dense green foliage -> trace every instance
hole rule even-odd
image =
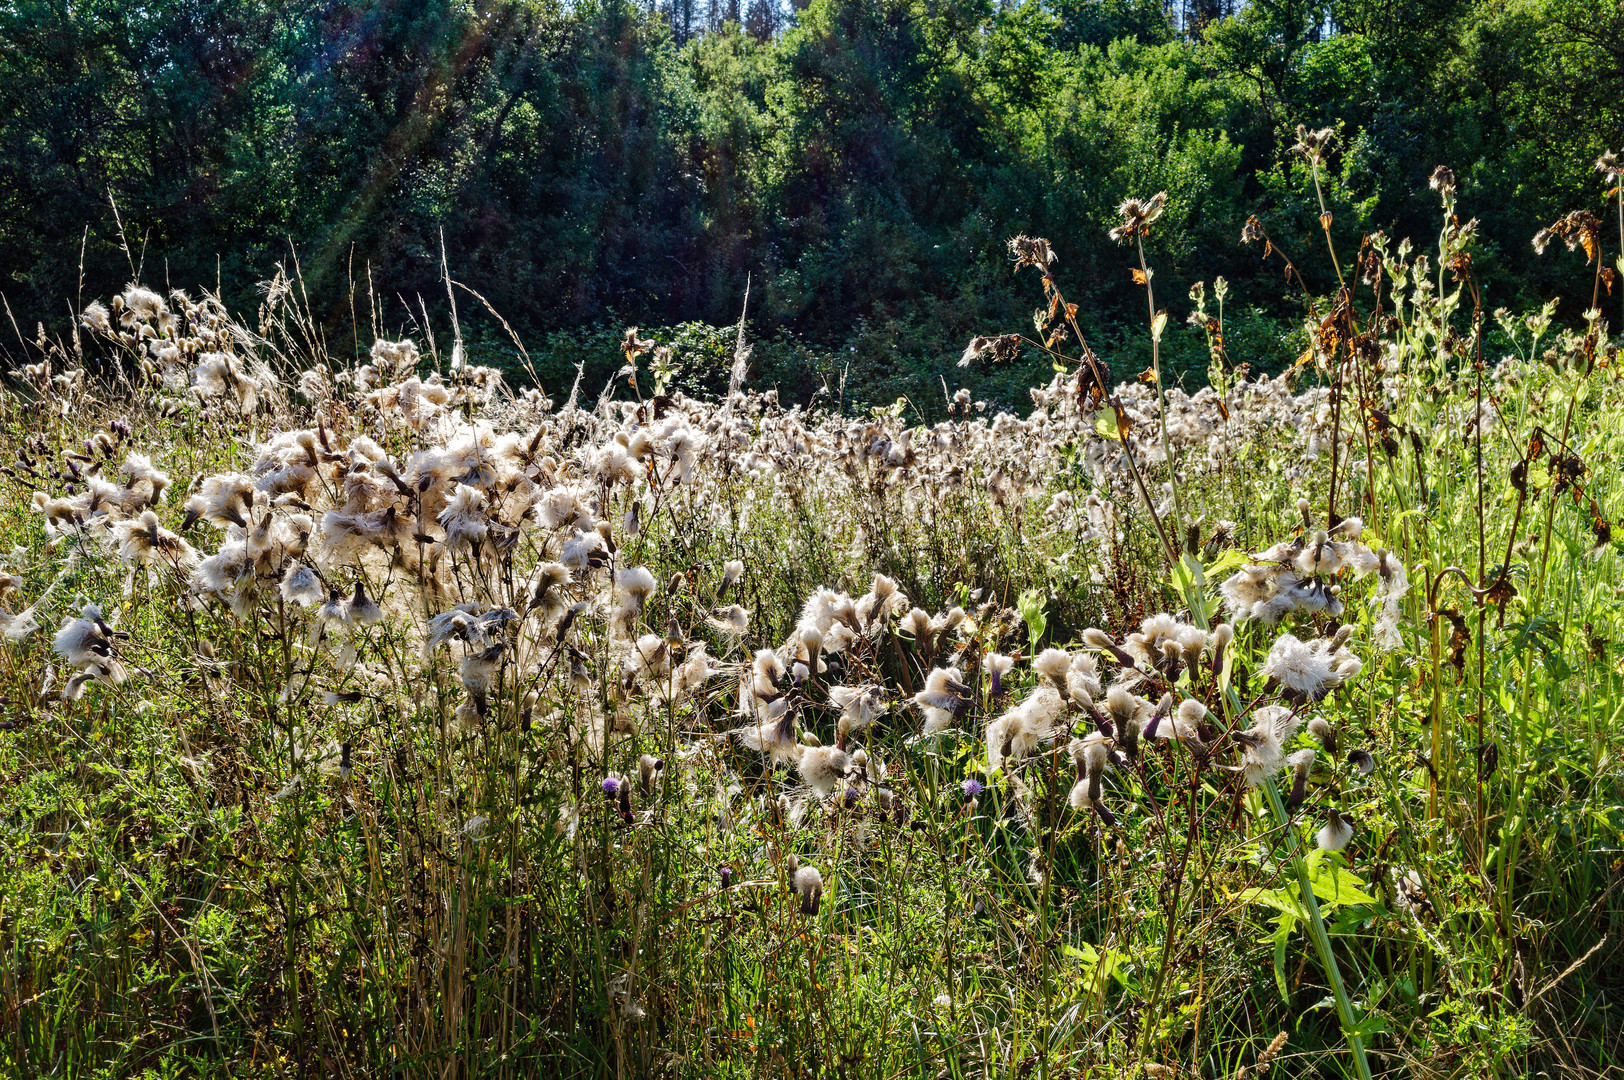
[[[444,304],[441,258],[533,342],[549,332],[620,324],[735,323],[749,275],[753,329],[805,343],[774,377],[802,398],[848,363],[863,397],[929,392],[969,335],[1024,325],[1029,303],[1009,274],[1001,242],[1016,231],[1054,239],[1088,332],[1110,345],[1137,307],[1124,256],[1104,235],[1120,199],[1166,189],[1171,200],[1153,246],[1163,297],[1181,301],[1189,282],[1227,275],[1239,310],[1255,309],[1248,359],[1269,365],[1297,352],[1280,339],[1297,309],[1278,276],[1235,242],[1247,214],[1258,211],[1288,249],[1317,243],[1308,175],[1281,151],[1296,123],[1339,125],[1344,142],[1327,181],[1338,241],[1351,247],[1366,230],[1424,236],[1433,228],[1423,180],[1438,163],[1452,165],[1482,218],[1481,261],[1498,291],[1486,303],[1516,306],[1561,284],[1528,258],[1527,239],[1545,220],[1600,199],[1588,162],[1624,136],[1624,14],[1608,0],[1262,0],[1230,16],[1210,2],[1167,13],[1145,0],[1054,0],[995,6],[982,0],[816,0],[798,11],[678,4],[656,11],[599,0],[565,7],[544,0],[288,5],[259,0],[166,0],[144,5],[17,0],[0,8],[0,280],[22,336],[62,315],[63,298],[109,294],[132,275],[194,289],[228,282],[234,308],[253,310],[252,286],[297,252],[304,283],[332,328],[371,284],[391,328]],[[1173,367],[1199,365],[1200,341],[1183,329],[1168,342]]]

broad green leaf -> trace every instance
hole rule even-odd
[[[1238,550],[1231,548],[1221,553],[1206,569],[1207,577],[1214,579],[1226,575],[1231,571],[1243,565],[1248,561],[1246,555]]]
[[[1269,890],[1255,887],[1241,891],[1235,898],[1242,903],[1256,903],[1265,905],[1297,920],[1306,921],[1308,917],[1306,910],[1297,897],[1287,890]]]
[[[1335,904],[1375,905],[1380,902],[1366,891],[1366,883],[1342,865],[1327,857],[1326,851],[1316,849],[1306,857],[1311,885],[1316,897],[1325,902]]]
[[[1108,406],[1101,411],[1095,422],[1094,427],[1097,434],[1108,440],[1119,441],[1120,437],[1116,413],[1114,409]]]

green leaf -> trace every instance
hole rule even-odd
[[[1206,573],[1209,578],[1216,578],[1227,575],[1230,571],[1246,564],[1248,560],[1245,554],[1238,550],[1232,548],[1222,552],[1211,564],[1206,567]]]
[[[1287,913],[1281,913],[1276,920],[1276,930],[1272,936],[1273,944],[1273,964],[1275,981],[1283,1002],[1289,1002],[1290,997],[1285,975],[1285,961],[1287,944],[1297,925],[1297,920]]]
[[[1110,440],[1119,441],[1120,437],[1115,409],[1108,406],[1103,409],[1094,424],[1095,431],[1100,437]]]
[[[1366,891],[1366,883],[1338,862],[1327,857],[1328,853],[1317,848],[1308,854],[1305,859],[1309,872],[1310,883],[1317,898],[1329,904],[1376,905],[1380,902]]]
[[[1078,946],[1062,945],[1062,954],[1080,962],[1083,969],[1081,981],[1092,991],[1097,990],[1106,979],[1114,979],[1125,988],[1129,985],[1127,973],[1124,969],[1127,955],[1115,949],[1107,948],[1102,951],[1090,943],[1084,942]]]
[[[1306,909],[1292,893],[1286,890],[1269,890],[1255,887],[1241,891],[1235,898],[1242,903],[1258,903],[1272,908],[1296,920],[1306,921],[1308,917]]]

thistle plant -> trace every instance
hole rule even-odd
[[[723,402],[685,396],[657,331],[629,330],[612,384],[553,399],[477,361],[456,322],[447,364],[421,322],[342,357],[326,352],[295,277],[276,275],[255,318],[139,284],[82,311],[80,349],[47,348],[18,367],[0,403],[13,546],[0,573],[0,760],[11,785],[5,896],[4,1059],[26,1073],[156,1057],[184,1040],[202,1072],[332,1061],[357,1073],[854,1074],[1006,1072],[1261,1075],[1276,1067],[1364,1076],[1425,1058],[1442,1073],[1527,1072],[1564,1058],[1577,1005],[1597,995],[1606,921],[1619,914],[1610,866],[1619,620],[1611,582],[1617,350],[1600,311],[1601,221],[1576,211],[1545,233],[1598,266],[1589,313],[1565,324],[1553,307],[1484,318],[1465,191],[1442,169],[1437,251],[1370,236],[1344,267],[1329,311],[1304,289],[1314,343],[1297,369],[1254,375],[1224,338],[1225,283],[1191,293],[1214,376],[1192,393],[1161,379],[1162,343],[1181,324],[1158,306],[1143,241],[1165,203],[1128,200],[1113,236],[1132,246],[1151,324],[1152,380],[1115,384],[1062,293],[1054,246],[1018,236],[1010,252],[1043,282],[1035,333],[976,337],[967,364],[1040,354],[1052,367],[1023,416],[952,393],[946,421],[801,407],[750,387],[742,320]],[[1316,183],[1331,137],[1303,133]],[[1259,219],[1245,237],[1285,258]]]

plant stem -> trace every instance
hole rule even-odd
[[[1363,1080],[1371,1080],[1372,1075],[1364,1049],[1362,1036],[1356,1029],[1356,1019],[1338,967],[1303,857],[1299,849],[1295,830],[1285,809],[1273,777],[1267,777],[1261,786],[1278,823],[1284,828],[1287,850],[1298,880],[1303,905],[1308,914],[1310,932],[1328,978],[1344,1033],[1353,1057],[1356,1074]]]
[[[1152,368],[1157,392],[1158,410],[1164,453],[1166,457],[1173,504],[1172,542],[1182,544],[1184,521],[1179,488],[1175,452],[1168,433],[1167,404],[1159,358],[1159,346],[1160,334],[1156,327],[1156,310],[1150,268],[1145,260],[1142,237],[1136,243],[1141,272],[1144,276],[1152,341]],[[1177,554],[1170,543],[1170,554]]]

